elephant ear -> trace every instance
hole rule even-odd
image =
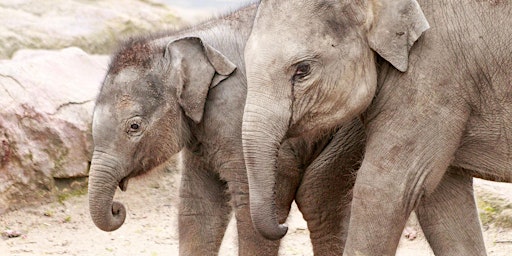
[[[394,67],[403,72],[407,71],[409,53],[410,49],[423,32],[429,28],[429,24],[416,0],[382,0],[378,1],[373,1],[374,5],[372,9],[374,15],[372,25],[368,34],[368,39],[370,47],[386,60],[391,63]]]
[[[214,87],[222,81],[231,75],[236,68],[234,64],[218,51],[197,37],[186,37],[170,42],[165,51],[164,58],[170,62],[172,71],[171,77],[176,85],[178,101],[187,116],[198,124],[202,119],[205,104],[209,89]]]

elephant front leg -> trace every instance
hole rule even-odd
[[[306,172],[303,181],[297,193],[296,202],[307,223],[310,233],[310,237],[313,249],[315,255],[342,255],[346,239],[346,232],[350,215],[351,192],[354,178],[343,174],[337,175],[339,171],[330,170],[332,173]]]
[[[350,208],[356,171],[359,167],[364,149],[364,141],[365,135],[360,119],[354,119],[352,122],[340,128],[330,142],[306,169],[296,196],[296,201],[304,217],[307,222],[313,249],[315,255],[341,255],[345,245],[350,214]]]
[[[463,174],[464,170],[450,167],[438,186],[432,194],[422,199],[416,211],[420,224],[431,247],[436,255],[457,255],[480,256],[487,255],[486,252],[473,191],[473,177]]]
[[[378,169],[374,169],[370,171],[364,166],[359,170],[356,184],[354,187],[350,221],[346,247],[343,255],[350,256],[366,256],[377,255],[390,256],[395,255],[402,231],[410,214],[414,209],[425,193],[423,186],[424,181],[412,180],[408,177],[404,178],[397,175],[390,175],[390,178],[383,175],[378,175],[382,170]],[[364,177],[369,176],[374,178]]]
[[[178,220],[179,230],[179,251],[180,255],[217,255],[225,232],[231,215],[231,208],[229,204],[229,197],[226,192],[226,184],[220,180],[216,174],[208,170],[199,164],[200,160],[190,160],[185,160],[185,167],[183,171],[180,190],[180,203]]]
[[[395,255],[401,233],[412,210],[416,208],[423,197],[433,193],[447,169],[460,143],[460,139],[464,130],[464,121],[452,119],[447,123],[448,117],[437,119],[414,115],[407,118],[403,117],[392,120],[380,121],[376,118],[368,129],[368,136],[365,155],[362,165],[357,175],[356,183],[354,187],[352,207],[348,236],[344,255]],[[424,111],[419,114],[433,113]]]

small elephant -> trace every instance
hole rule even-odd
[[[433,249],[439,255],[486,255],[473,196],[472,176],[497,181],[512,182],[512,89],[511,83],[512,55],[510,44],[512,40],[512,5],[511,1],[411,0],[316,1],[294,0],[262,0],[245,51],[248,92],[243,125],[243,142],[250,186],[261,188],[250,195],[252,215],[266,215],[254,219],[256,228],[264,234],[284,234],[286,230],[275,223],[273,204],[259,200],[272,192],[272,180],[262,183],[259,177],[271,175],[275,169],[271,160],[250,161],[267,157],[273,158],[280,142],[292,137],[310,137],[322,136],[356,116],[362,116],[367,137],[364,157],[356,179],[348,236],[344,255],[394,255],[405,223],[411,212],[416,209],[422,226]],[[254,140],[262,134],[271,135],[264,140]],[[465,231],[453,235],[450,229]]]
[[[250,6],[234,13],[192,28],[167,34],[150,36],[128,41],[114,54],[94,109],[93,126],[94,151],[90,171],[89,196],[90,214],[96,226],[105,231],[115,230],[123,224],[127,212],[122,204],[112,200],[117,186],[126,191],[129,180],[164,163],[173,155],[183,150],[183,170],[180,190],[179,223],[180,255],[216,255],[233,210],[237,221],[239,255],[278,255],[279,242],[265,239],[254,230],[249,210],[249,192],[255,189],[248,184],[241,139],[243,111],[246,98],[246,81],[242,56],[256,10],[256,6]],[[276,181],[275,191],[276,207],[279,213],[276,221],[284,222],[288,214],[292,201],[295,200],[308,224],[315,253],[321,255],[342,254],[345,238],[343,228],[347,224],[351,192],[355,179],[353,171],[358,169],[364,146],[364,133],[359,119],[354,119],[351,124],[336,130],[333,136],[329,135],[313,142],[301,138],[284,140],[275,163],[279,171],[268,178]]]

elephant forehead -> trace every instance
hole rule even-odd
[[[131,87],[134,87],[140,79],[141,75],[135,69],[131,68],[127,68],[122,70],[115,74],[108,74],[103,83],[100,93],[98,97],[97,104],[116,104],[115,101],[124,100],[119,98],[122,96],[131,94]]]
[[[258,33],[268,33],[278,37],[285,35],[297,35],[294,40],[299,40],[302,36],[307,35],[306,39],[318,33],[324,33],[323,27],[328,27],[334,22],[338,20],[340,14],[339,10],[343,4],[340,3],[334,4],[324,0],[316,1],[291,1],[273,0],[271,1],[262,1],[259,7],[259,11],[255,19],[252,30]]]
[[[325,51],[329,50],[329,46],[333,44],[332,40],[329,36],[324,36],[320,38],[314,38],[314,42],[310,37],[308,44],[306,36],[300,36],[299,40],[294,38],[298,36],[287,33],[281,33],[278,35],[273,35],[271,33],[266,32],[251,38],[247,43],[245,51],[246,67],[248,72],[250,72],[251,68],[262,67],[267,70],[282,71],[286,71],[290,66],[302,61],[315,59],[322,56]]]
[[[133,67],[128,67],[124,69],[123,69],[114,77],[113,81],[117,84],[128,84],[135,81],[141,77],[141,75],[138,71],[138,70]]]
[[[334,45],[339,45],[339,39],[331,33],[326,33],[318,27],[310,27],[294,28],[283,30],[279,30],[284,26],[276,26],[276,28],[268,29],[264,28],[260,29],[254,29],[246,45],[245,52],[246,60],[257,63],[260,62],[265,65],[271,65],[273,61],[282,64],[293,64],[298,61],[318,56],[323,52],[328,51]]]

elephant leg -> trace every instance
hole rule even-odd
[[[402,107],[392,120],[384,115],[374,117],[366,130],[368,135],[364,159],[361,167],[358,172],[353,192],[353,197],[348,235],[344,255],[395,255],[400,237],[410,213],[416,208],[423,197],[430,195],[434,191],[441,180],[454,157],[464,131],[467,118],[466,113],[453,110],[421,111],[410,108]],[[415,103],[420,107],[425,107],[429,102]]]
[[[350,206],[352,198],[352,191],[356,177],[355,172],[359,167],[364,148],[364,135],[362,124],[359,119],[354,119],[351,123],[340,128],[330,142],[306,169],[296,196],[298,206],[307,222],[313,249],[315,255],[341,255],[345,245],[350,214]]]
[[[450,167],[438,186],[431,195],[422,199],[416,211],[420,224],[431,247],[436,255],[459,255],[478,256],[487,255],[486,252],[473,191],[473,177],[465,175],[458,168]]]
[[[182,175],[180,191],[180,202],[178,222],[179,228],[179,251],[180,255],[217,255],[230,218],[231,208],[229,204],[229,197],[226,192],[227,187],[225,183],[219,179],[218,175],[206,168],[201,159],[195,158],[190,153],[184,152],[184,169]]]
[[[350,213],[351,191],[353,186],[354,178],[349,175],[339,175],[333,170],[319,169],[321,170],[307,170],[297,193],[296,202],[306,221],[310,232],[310,237],[315,255],[342,255],[346,238],[346,232]]]
[[[393,170],[389,173],[372,165],[371,167],[363,162],[363,164],[357,175],[356,183],[354,187],[349,228],[346,246],[344,254],[348,256],[363,255],[365,256],[376,255],[388,256],[395,255],[399,240],[408,218],[413,209],[415,209],[418,203],[425,194],[424,185],[425,180],[417,180],[417,178],[424,179],[426,175],[419,173],[416,176],[413,171],[408,171],[401,174],[398,168]],[[444,175],[444,170],[438,170],[432,178]],[[428,182],[434,189],[439,181],[432,180]]]

